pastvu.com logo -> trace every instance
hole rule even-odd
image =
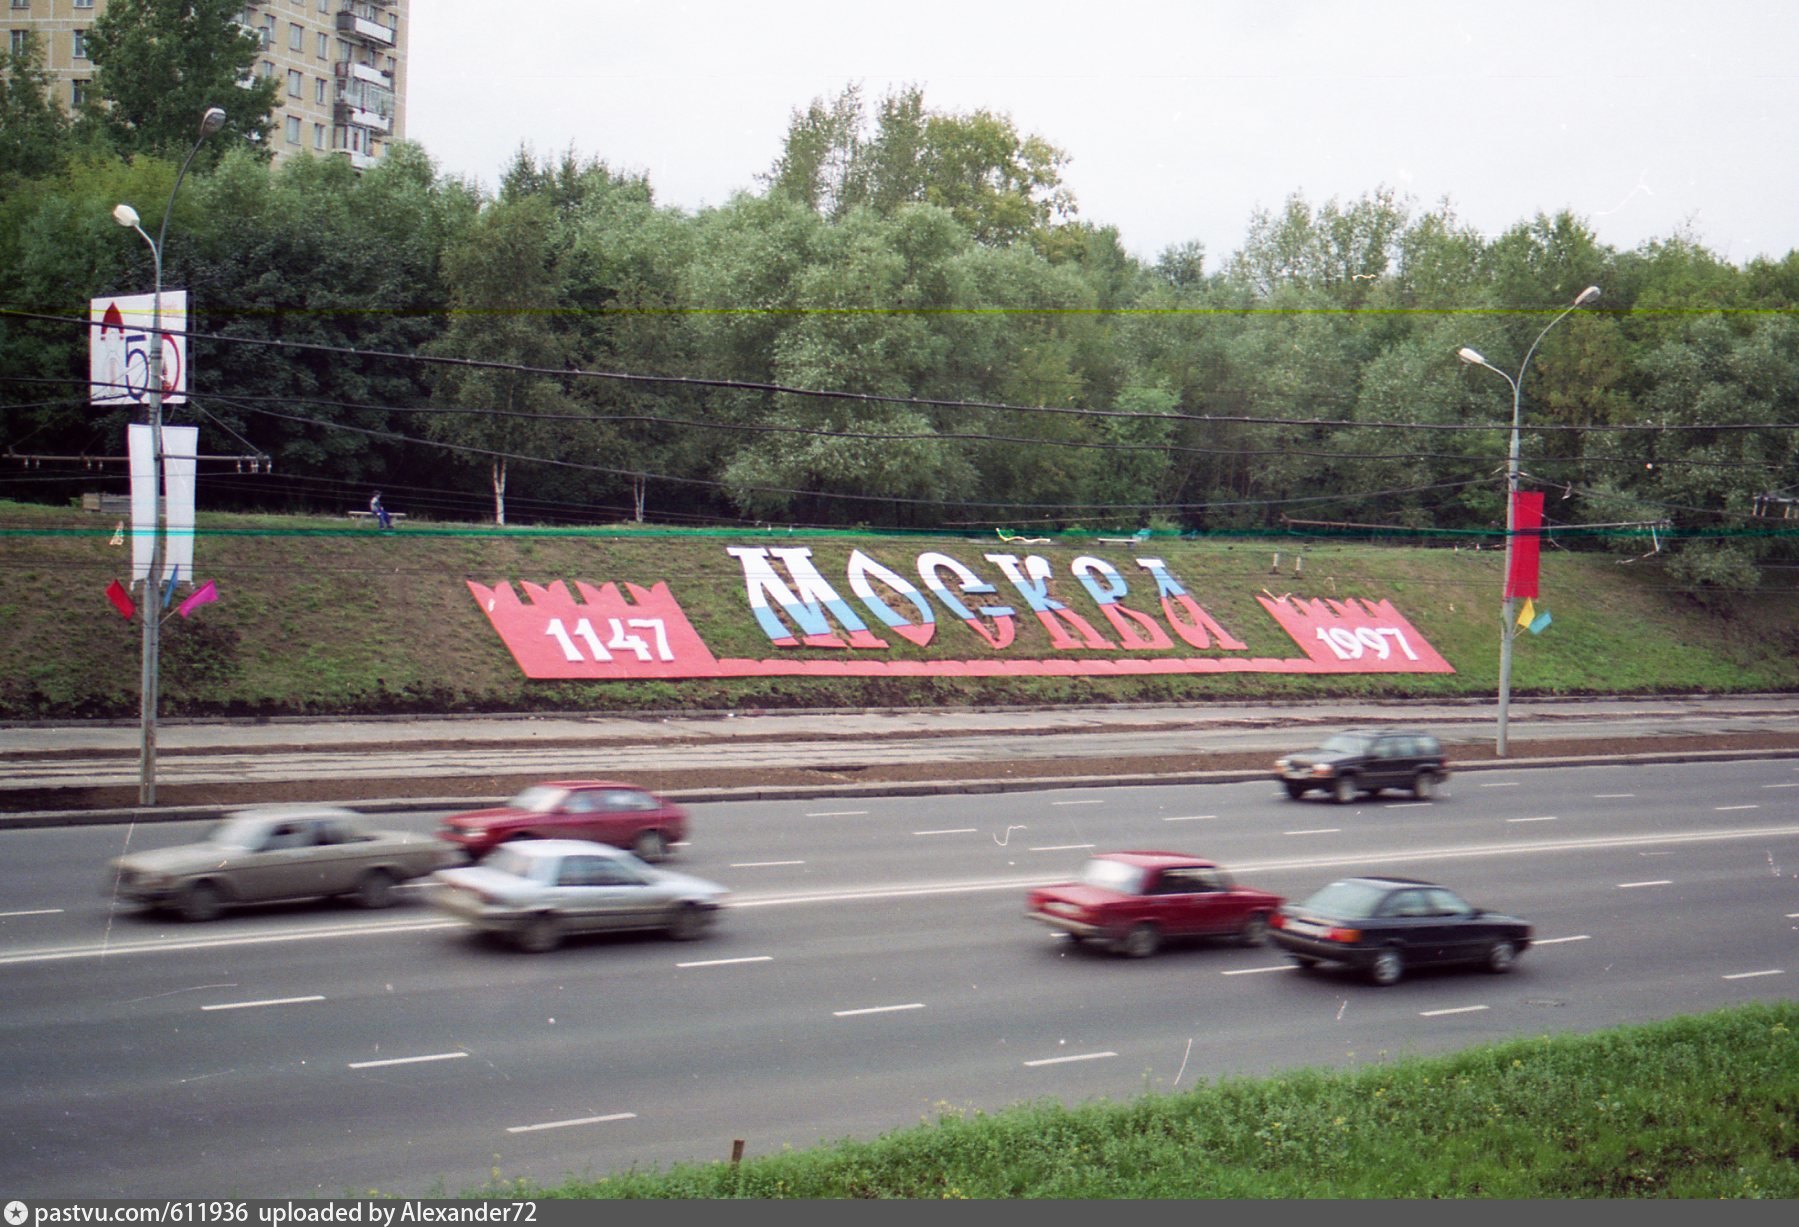
[[[11,1200],[4,1206],[4,1219],[8,1227],[19,1227],[26,1222],[29,1214],[27,1206],[21,1200]]]

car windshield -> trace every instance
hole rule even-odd
[[[1337,754],[1358,755],[1366,753],[1372,739],[1362,735],[1341,733],[1332,736],[1326,740],[1320,748],[1324,751]]]
[[[223,820],[213,826],[206,837],[208,843],[239,849],[253,849],[261,846],[268,824],[259,820],[242,816],[233,816]]]
[[[535,813],[545,813],[554,811],[568,794],[567,790],[540,785],[528,788],[517,795],[508,803],[510,807]]]
[[[1083,869],[1079,877],[1080,883],[1088,886],[1127,893],[1139,893],[1143,872],[1140,868],[1120,861],[1096,858],[1089,861]]]
[[[1370,917],[1387,893],[1387,889],[1368,882],[1353,880],[1341,880],[1322,888],[1307,899],[1302,906],[1306,910],[1331,916],[1351,918]]]

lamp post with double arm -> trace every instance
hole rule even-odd
[[[1507,730],[1511,683],[1512,645],[1517,629],[1514,623],[1515,605],[1511,580],[1516,535],[1516,502],[1520,473],[1521,385],[1534,352],[1549,331],[1574,311],[1597,300],[1601,292],[1598,286],[1589,286],[1578,295],[1572,304],[1553,319],[1541,330],[1527,351],[1515,379],[1487,361],[1475,349],[1463,347],[1457,351],[1458,358],[1465,363],[1486,368],[1504,379],[1512,387],[1513,403],[1507,466],[1506,532],[1502,589],[1501,642],[1500,650],[1496,755],[1504,758],[1507,753]]]
[[[178,170],[155,241],[143,230],[137,211],[129,204],[119,203],[111,213],[119,225],[134,230],[152,250],[154,270],[154,290],[152,300],[152,325],[148,348],[147,411],[152,453],[151,550],[144,594],[140,710],[141,731],[139,804],[155,805],[156,775],[156,728],[158,701],[161,609],[154,598],[164,564],[163,499],[163,471],[162,255],[168,224],[181,183],[201,145],[226,122],[226,112],[217,106],[207,108],[200,121],[198,137]]]

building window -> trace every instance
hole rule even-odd
[[[272,76],[275,70],[274,64],[270,61],[261,61],[260,68],[260,75],[265,77]]]
[[[30,5],[30,0],[12,0],[11,4],[11,8],[16,10],[23,9],[29,9]]]
[[[24,53],[26,48],[28,32],[22,29],[15,29],[10,32],[10,45],[11,53],[16,56]]]
[[[73,7],[78,10],[85,9],[91,9],[94,7],[93,0],[74,0]]]
[[[317,0],[317,7],[319,13],[331,13],[331,0]]]
[[[87,31],[83,29],[74,29],[72,33],[72,55],[74,59],[84,60],[88,58],[86,39]]]
[[[304,39],[304,28],[297,23],[290,23],[289,49],[296,51],[303,51]]]
[[[326,126],[316,122],[313,126],[314,130],[314,139],[313,144],[315,149],[320,150],[326,150]]]
[[[287,116],[286,121],[286,137],[287,143],[298,146],[301,142],[301,120],[296,116]]]
[[[317,34],[317,57],[320,59],[328,59],[329,53],[330,37],[324,33]]]
[[[89,82],[83,79],[76,79],[71,82],[71,104],[77,108],[82,107],[87,102]]]
[[[320,105],[326,104],[328,100],[328,81],[324,78],[316,78],[315,83],[315,102]]]
[[[296,98],[302,97],[304,76],[299,70],[288,70],[288,95]]]

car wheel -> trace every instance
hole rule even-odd
[[[685,904],[677,909],[668,927],[669,938],[680,941],[694,940],[702,936],[711,924],[713,917],[711,912],[691,904]]]
[[[543,953],[555,949],[562,940],[562,926],[554,915],[542,914],[526,918],[515,935],[515,943],[520,950],[532,953]]]
[[[395,896],[395,881],[390,873],[377,869],[365,873],[358,882],[356,890],[357,901],[363,907],[369,909],[382,909],[393,904]]]
[[[1153,924],[1145,922],[1133,926],[1119,941],[1116,948],[1120,954],[1133,958],[1143,958],[1152,955],[1160,945],[1160,933]]]
[[[1402,954],[1396,949],[1387,948],[1378,952],[1368,970],[1368,974],[1373,983],[1380,986],[1389,986],[1397,982],[1403,976],[1404,962]]]
[[[1268,930],[1268,923],[1266,915],[1257,912],[1246,919],[1238,934],[1238,939],[1243,946],[1256,947],[1264,944]]]
[[[1500,941],[1495,943],[1488,949],[1485,960],[1485,966],[1488,971],[1495,974],[1503,974],[1509,972],[1514,967],[1517,955],[1516,945],[1508,941]]]
[[[1355,800],[1357,793],[1357,786],[1355,780],[1348,776],[1337,776],[1333,782],[1332,787],[1332,796],[1334,801],[1339,804],[1349,804]]]
[[[201,922],[215,919],[222,909],[223,900],[219,889],[211,882],[200,881],[188,884],[177,900],[177,910],[183,919],[192,922]]]
[[[1424,770],[1417,773],[1414,779],[1411,790],[1415,798],[1419,800],[1432,800],[1436,794],[1437,777],[1433,771]]]
[[[1306,791],[1305,785],[1297,781],[1285,781],[1285,790],[1289,799],[1297,800],[1302,798]]]
[[[638,833],[632,844],[632,851],[638,858],[647,862],[654,862],[662,860],[667,856],[668,844],[665,836],[660,830],[647,829]]]

